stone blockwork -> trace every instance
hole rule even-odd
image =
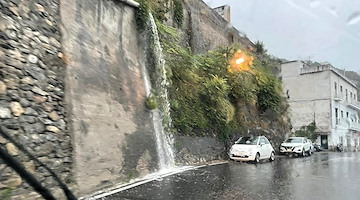
[[[236,29],[227,21],[218,14],[202,1],[200,0],[184,0],[184,25],[183,29],[186,30],[186,34],[188,38],[188,42],[191,48],[194,53],[204,53],[208,51],[216,48],[220,46],[229,46],[234,43],[240,44],[242,48],[249,49],[253,49],[254,45],[247,37]]]
[[[69,184],[72,179],[72,153],[71,138],[67,127],[66,112],[64,98],[64,78],[65,72],[61,50],[59,22],[59,2],[55,0],[0,0],[0,124],[8,134],[61,177],[64,182]],[[27,170],[32,173],[47,187],[52,189],[56,188],[55,181],[43,167],[29,158],[12,143],[0,137],[0,145],[12,156],[23,163]],[[13,195],[27,195],[30,187],[17,174],[7,167],[4,161],[0,160],[0,190],[7,188],[12,188]],[[21,199],[19,196],[13,198]]]
[[[226,154],[226,150],[223,142],[221,142],[215,138],[209,137],[182,136],[176,136],[174,145],[176,150],[177,160],[178,165],[193,165],[204,164],[208,162],[219,160],[227,159]]]

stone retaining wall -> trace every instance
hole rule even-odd
[[[60,176],[65,183],[72,183],[72,147],[66,118],[67,114],[64,99],[64,66],[60,40],[61,36],[59,28],[59,1],[55,0],[0,0],[0,125],[19,143]],[[5,148],[12,156],[23,163],[27,170],[35,175],[47,188],[55,188],[56,184],[48,172],[42,167],[16,148],[15,145],[0,137],[1,148]],[[13,195],[26,194],[32,189],[0,159],[0,190],[12,187]],[[15,198],[21,199],[21,196]]]

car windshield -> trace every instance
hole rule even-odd
[[[302,143],[302,139],[300,138],[289,138],[284,142],[289,143]]]
[[[235,144],[241,144],[252,145],[256,145],[258,141],[259,137],[244,137],[240,138],[238,141],[237,140]]]

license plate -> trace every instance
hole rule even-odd
[[[289,152],[293,151],[291,149],[287,149],[288,153]]]

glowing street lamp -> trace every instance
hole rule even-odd
[[[228,69],[230,73],[245,71],[251,71],[250,65],[251,67],[253,59],[253,57],[248,55],[240,50],[239,49],[236,53],[235,51],[233,58],[230,59],[230,65]]]

